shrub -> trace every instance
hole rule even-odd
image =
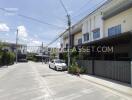
[[[0,67],[2,64],[2,52],[0,52]]]
[[[72,74],[76,74],[80,73],[80,68],[77,64],[73,64],[69,67],[68,72]]]
[[[8,52],[9,60],[9,64],[8,62],[9,65],[14,64],[15,56],[15,54],[11,52]]]
[[[11,52],[4,51],[2,55],[1,61],[2,63],[2,65],[10,65],[14,64],[15,54]]]
[[[87,71],[88,70],[84,67],[81,67],[80,70],[80,74],[85,74]]]
[[[85,67],[81,67],[77,65],[79,64],[75,63],[73,64],[68,68],[68,72],[72,74],[76,74],[75,75],[79,73],[79,74],[83,74],[87,72],[87,69]]]
[[[32,61],[37,62],[37,58],[34,56],[37,54],[33,53],[28,53],[27,56],[27,60],[28,60]]]

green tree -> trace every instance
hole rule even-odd
[[[71,58],[71,64],[75,64],[77,61],[79,56],[78,53],[77,49],[74,47],[71,51],[71,56],[72,60]]]
[[[51,59],[55,59],[56,57],[56,52],[51,52]]]

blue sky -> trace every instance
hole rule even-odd
[[[0,31],[1,29],[0,36],[0,40],[8,41],[11,42],[15,42],[15,36],[16,32],[12,29],[16,29],[19,28],[20,30],[19,43],[26,43],[29,45],[40,45],[40,44],[43,40],[44,44],[46,44],[53,40],[56,37],[62,32],[66,29],[67,25],[67,21],[65,12],[60,3],[59,0],[0,0],[0,8],[4,8],[7,10],[12,12],[13,13],[8,13],[1,10],[0,11]],[[98,4],[106,1],[107,0],[63,0],[64,3],[70,14],[72,18],[72,22],[73,24],[75,23],[85,16],[91,11],[96,8]],[[63,28],[57,28],[49,25],[45,25],[32,20],[28,19],[18,16],[18,14],[20,14],[38,19],[42,21],[62,27],[65,27]],[[55,46],[59,45],[58,40],[56,43],[52,44],[52,46]],[[3,33],[2,28],[6,30]]]

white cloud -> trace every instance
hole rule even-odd
[[[33,39],[34,38],[30,38],[28,42],[28,45],[31,46],[39,46],[43,43],[41,41]]]
[[[18,26],[17,30],[18,28],[18,35],[22,37],[27,37],[28,35],[27,31],[25,27],[26,26]]]
[[[3,32],[8,32],[10,30],[8,26],[6,24],[2,23],[0,23],[0,31]]]
[[[31,42],[35,45],[40,45],[42,43],[40,41],[34,40]]]

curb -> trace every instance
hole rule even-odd
[[[92,77],[93,76],[84,76],[80,75],[81,80],[82,79],[96,84],[107,88],[113,90],[122,94],[124,94],[128,96],[132,97],[132,88],[127,86],[121,85],[116,83],[107,81],[106,80],[95,78],[96,81],[96,79],[101,81],[102,80],[102,81],[102,82],[98,82],[88,79],[88,77]],[[112,83],[114,85],[116,85],[114,86],[109,85]],[[105,84],[105,83],[106,82],[108,82],[109,84]],[[123,90],[119,89],[120,86]],[[119,85],[119,87],[115,87],[117,85]],[[129,90],[128,91],[128,92],[125,91]],[[105,82],[104,82],[103,81],[106,81]],[[87,77],[87,78],[86,79],[86,77]],[[93,77],[93,78],[94,78],[95,77]]]

